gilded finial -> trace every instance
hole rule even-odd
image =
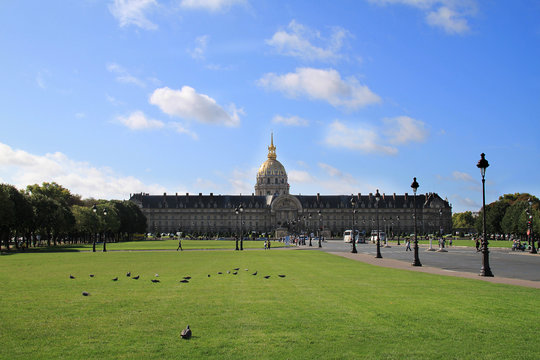
[[[271,144],[268,148],[269,152],[268,155],[268,159],[276,160],[277,157],[275,152],[276,148],[273,143],[273,131],[271,134]]]

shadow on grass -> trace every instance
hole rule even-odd
[[[81,246],[69,245],[64,245],[60,246],[51,246],[23,249],[11,249],[9,252],[4,249],[2,250],[1,255],[11,255],[29,253],[44,253],[67,252],[78,252],[83,251],[87,249],[81,249]]]

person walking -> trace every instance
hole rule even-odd
[[[181,241],[180,235],[178,238],[178,246],[177,251],[179,250],[183,251]]]
[[[406,242],[406,251],[412,251],[411,247],[410,246],[410,239],[407,239]]]
[[[480,244],[479,237],[477,237],[475,243],[477,253],[478,252],[481,250],[479,250]]]

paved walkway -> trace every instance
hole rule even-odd
[[[349,252],[328,252],[328,253],[377,266],[427,273],[435,274],[439,275],[459,277],[484,281],[488,282],[528,287],[540,289],[540,282],[534,281],[497,277],[485,277],[466,272],[451,271],[433,267],[426,266],[416,267],[406,262],[398,260],[385,258],[379,259],[371,255],[358,253],[356,255]]]

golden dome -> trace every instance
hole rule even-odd
[[[268,158],[260,167],[257,174],[257,177],[264,176],[286,176],[286,172],[284,166],[277,160],[276,151],[275,153],[276,148],[273,143],[273,133],[271,136],[271,145],[267,147],[269,151],[268,154]]]

